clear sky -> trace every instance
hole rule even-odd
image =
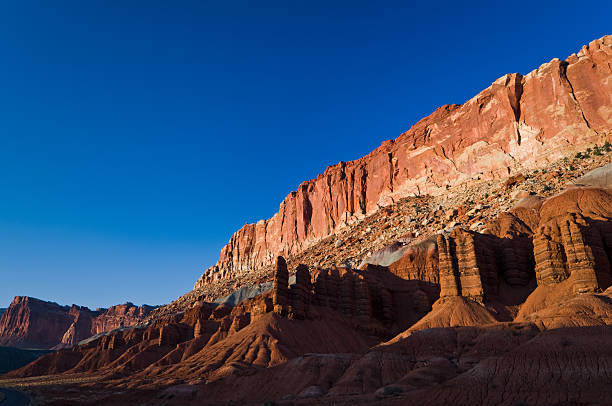
[[[163,304],[190,290],[199,274],[218,259],[218,251],[241,225],[274,215],[285,195],[332,164],[358,158],[403,131],[442,104],[463,102],[507,72],[526,73],[555,57],[564,58],[585,44],[612,31],[610,2],[417,2],[304,1],[38,1],[18,0],[0,4],[0,307],[6,307],[14,295],[28,295],[62,303],[97,307],[126,302]]]

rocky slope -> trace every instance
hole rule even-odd
[[[246,225],[232,236],[228,244],[222,249],[218,263],[206,271],[194,286],[196,290],[211,281],[252,272],[272,263],[276,255],[294,256],[315,243],[362,219],[366,216],[407,196],[438,195],[446,192],[448,188],[473,179],[500,179],[516,173],[536,169],[605,139],[612,129],[612,82],[609,77],[612,61],[612,36],[606,36],[592,42],[565,60],[554,59],[526,75],[510,74],[503,76],[486,89],[462,105],[447,105],[440,108],[394,140],[386,141],[369,155],[351,162],[342,162],[329,168],[315,179],[303,183],[282,202],[278,212],[270,219]]]
[[[535,196],[548,197],[560,192],[569,185],[579,183],[600,186],[612,177],[602,170],[612,162],[611,146],[600,144],[599,148],[588,147],[567,158],[563,158],[540,168],[525,172],[500,180],[474,180],[448,189],[446,194],[435,196],[408,197],[382,209],[293,256],[287,257],[287,261],[293,268],[300,263],[326,267],[335,266],[345,266],[358,267],[366,262],[380,264],[382,259],[391,258],[396,262],[392,267],[397,268],[403,261],[398,261],[397,256],[407,250],[414,255],[432,255],[431,247],[435,246],[436,234],[459,226],[478,231],[484,230],[485,225],[501,213],[510,210],[515,204],[528,205],[529,201],[538,200]],[[212,301],[239,289],[267,282],[271,284],[273,266],[267,266],[237,277],[232,275],[210,282],[178,299],[169,305],[155,310],[151,316],[180,311],[198,299]],[[417,275],[416,270],[405,269],[402,277],[419,278],[429,278],[428,274]],[[584,174],[601,172],[600,176],[589,175],[587,180]]]
[[[70,306],[61,306],[52,302],[48,302],[25,296],[16,296],[6,311],[0,318],[0,345],[24,348],[55,348],[67,347],[75,345],[80,341],[93,335],[121,327],[134,325],[142,321],[154,307],[148,306],[136,306],[130,303],[114,306],[108,309],[100,309],[93,311],[87,308],[75,305]]]

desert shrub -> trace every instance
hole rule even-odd
[[[600,147],[596,145],[593,149],[593,155],[598,156],[604,155],[603,154],[600,149]]]

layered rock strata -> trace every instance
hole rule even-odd
[[[282,314],[286,313],[286,309],[289,303],[288,288],[288,279],[289,279],[286,261],[283,257],[279,256],[277,259],[276,267],[274,275],[273,292],[273,301],[275,312]]]
[[[148,306],[136,306],[130,303],[114,306],[108,309],[100,309],[93,311],[87,308],[75,305],[70,306],[61,306],[55,303],[24,296],[19,296],[14,298],[10,306],[0,319],[0,345],[27,348],[38,348],[67,347],[75,345],[80,341],[93,335],[120,327],[130,326],[141,322],[154,307]]]
[[[502,284],[519,290],[529,285],[536,276],[537,286],[549,286],[569,280],[574,293],[601,292],[612,285],[612,196],[608,190],[594,187],[573,187],[564,192],[545,200],[533,199],[534,203],[529,206],[520,206],[501,214],[486,226],[485,234],[458,228],[447,234],[438,234],[435,246],[428,249],[408,249],[401,260],[389,267],[390,271],[405,279],[420,278],[427,275],[427,279],[439,283],[441,300],[460,296],[483,304],[487,297],[497,297]],[[432,253],[424,256],[424,252],[437,253],[437,259]]]
[[[517,74],[505,75],[463,105],[447,105],[440,108],[394,140],[386,141],[370,154],[358,160],[340,163],[329,168],[315,179],[303,183],[282,202],[278,213],[270,219],[246,225],[232,236],[228,244],[222,249],[218,263],[206,271],[195,285],[195,289],[217,279],[252,271],[272,263],[277,255],[292,255],[349,224],[403,197],[415,195],[443,193],[447,187],[475,178],[500,179],[519,171],[537,167],[573,153],[587,145],[608,139],[612,126],[610,107],[612,103],[612,36],[606,36],[591,43],[563,61],[555,59],[524,76]]]
[[[287,288],[288,272],[284,258],[278,257],[274,285],[271,295],[275,312],[296,319],[304,319],[312,317],[311,310],[312,304],[318,308],[327,308],[337,311],[364,330],[383,335],[387,334],[386,329],[402,324],[412,322],[429,311],[439,292],[435,285],[416,280],[408,281],[397,277],[388,271],[387,267],[369,265],[362,270],[355,270],[347,268],[333,268],[329,269],[315,268],[311,273],[307,265],[298,265],[296,272],[296,282]],[[410,308],[394,307],[395,302],[407,303]]]
[[[296,270],[296,283],[290,286],[290,290],[289,290],[291,302],[291,314],[294,318],[301,319],[305,319],[310,303],[312,294],[312,290],[309,270],[306,265],[300,264]]]
[[[535,269],[539,285],[548,286],[570,279],[575,293],[581,293],[606,290],[612,283],[612,195],[604,189],[590,188],[574,188],[545,202],[542,207],[542,220],[534,237],[534,250],[536,261]]]
[[[476,245],[477,234],[466,230],[456,229],[449,236],[439,235],[438,240],[440,283],[440,296],[442,300],[447,297],[462,296],[480,302],[484,300],[485,289],[494,291],[497,287],[497,267],[493,261],[495,254],[487,244]]]

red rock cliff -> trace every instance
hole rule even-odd
[[[143,320],[153,308],[149,306],[136,306],[130,303],[114,306],[110,308],[93,311],[88,308],[75,305],[70,306],[61,306],[56,303],[43,301],[38,299],[25,296],[17,296],[0,319],[0,345],[27,348],[39,348],[66,347],[74,345],[80,341],[93,335],[120,327],[133,325]]]
[[[381,146],[363,158],[330,167],[315,179],[303,183],[281,203],[279,211],[270,219],[246,225],[232,236],[229,242],[221,251],[218,263],[207,270],[196,283],[195,288],[215,279],[241,273],[272,264],[277,255],[292,255],[347,224],[356,221],[399,198],[417,194],[438,194],[444,192],[447,187],[478,177],[485,179],[503,178],[518,171],[533,168],[575,152],[586,145],[610,138],[612,127],[612,36],[606,36],[592,42],[563,61],[555,59],[524,76],[517,74],[505,75],[463,105],[444,105],[394,140],[385,141]]]
[[[91,335],[97,334],[115,329],[117,328],[130,326],[141,322],[149,314],[153,307],[145,305],[141,306],[136,306],[131,303],[112,306],[94,319],[92,323]]]

